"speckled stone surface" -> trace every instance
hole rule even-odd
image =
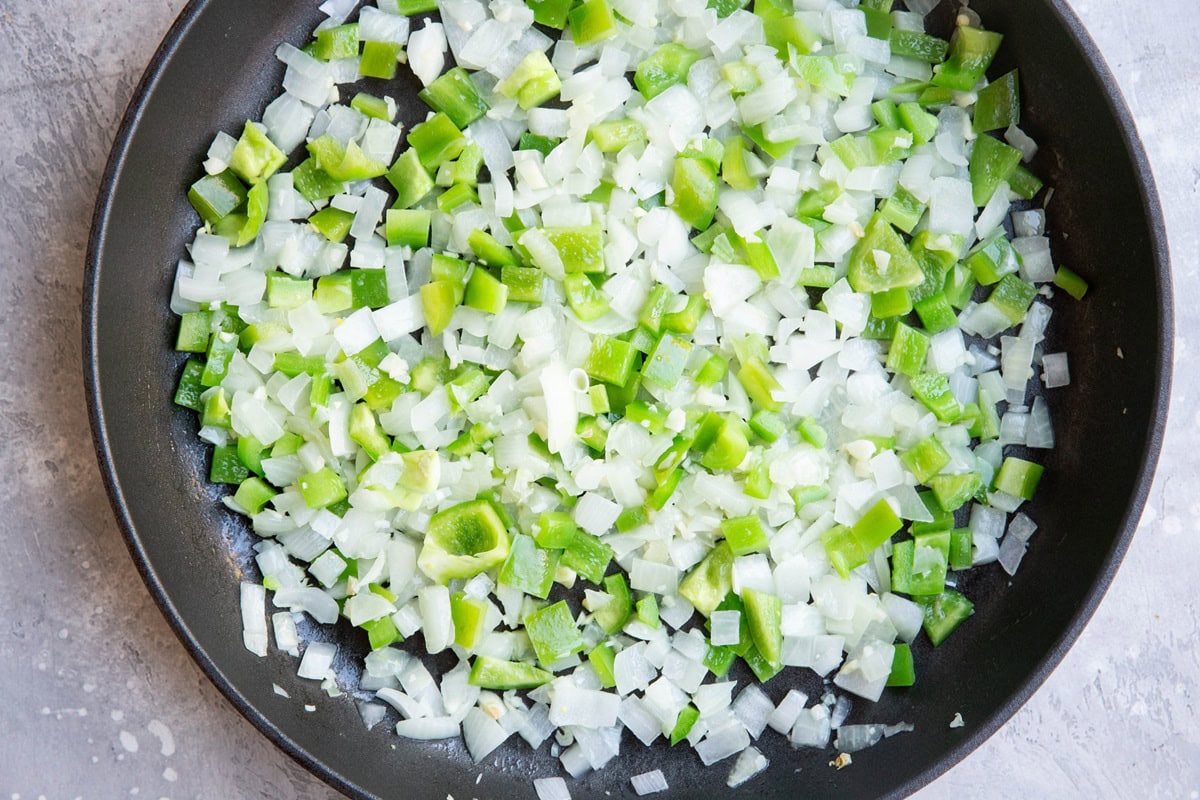
[[[113,134],[139,75],[185,0],[0,0],[0,98],[0,372],[0,659],[0,799],[9,800],[145,798],[320,799],[339,797],[280,753],[231,708],[195,667],[144,590],[112,518],[91,448],[82,386],[79,312],[84,250],[93,203]],[[1073,0],[1117,77],[1145,138],[1167,216],[1178,305],[1173,412],[1156,484],[1134,543],[1106,599],[1070,654],[1038,693],[999,733],[954,769],[917,795],[923,800],[948,798],[1200,797],[1200,605],[1194,586],[1200,567],[1196,520],[1200,515],[1200,495],[1189,486],[1200,476],[1200,380],[1193,341],[1200,340],[1197,263],[1200,252],[1200,147],[1195,146],[1195,89],[1200,76],[1200,9],[1194,0]]]

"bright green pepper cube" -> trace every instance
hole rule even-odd
[[[495,91],[500,95],[517,100],[519,106],[526,110],[539,106],[558,95],[561,90],[561,83],[556,71],[545,53],[540,50],[533,50],[519,63],[507,77],[496,84]]]
[[[359,68],[359,76],[388,80],[394,79],[397,71],[398,61],[403,49],[400,44],[392,42],[366,41],[363,45]]]
[[[736,557],[765,550],[769,544],[769,540],[757,514],[723,520],[720,524],[721,531],[732,552]]]
[[[1014,69],[977,92],[977,100],[974,108],[973,125],[974,132],[978,134],[1020,124],[1020,97],[1018,71]]]
[[[618,152],[628,146],[646,142],[646,132],[644,126],[636,120],[625,118],[618,120],[599,123],[591,127],[589,131],[589,136],[602,153],[611,153]]]
[[[951,462],[951,457],[936,437],[931,436],[919,442],[900,456],[901,461],[917,479],[921,483],[925,484]]]
[[[543,512],[534,528],[534,539],[538,546],[547,549],[562,549],[570,545],[576,536],[577,526],[572,516],[565,512]]]
[[[638,600],[635,607],[638,620],[650,627],[657,630],[661,625],[658,603],[656,597],[652,594],[648,594]]]
[[[927,407],[942,422],[955,422],[961,417],[962,409],[950,388],[949,381],[946,375],[939,373],[923,373],[909,378],[914,397]]]
[[[440,335],[449,324],[459,303],[459,296],[463,289],[458,285],[450,281],[442,280],[436,280],[422,286],[419,291],[427,327],[432,335]]]
[[[947,512],[954,512],[976,495],[981,487],[981,479],[978,473],[971,472],[953,475],[939,475],[930,479],[929,485],[938,501],[939,505]]]
[[[464,68],[453,67],[436,79],[417,95],[435,111],[445,113],[458,129],[464,129],[484,115],[489,109],[489,105],[481,96],[478,89]]]
[[[1031,200],[1040,192],[1044,185],[1043,181],[1034,174],[1022,164],[1018,164],[1014,169],[1008,179],[1010,190],[1023,199]]]
[[[237,351],[239,336],[225,331],[218,331],[211,339],[203,372],[201,378],[201,384],[206,387],[217,386],[224,378],[234,355]]]
[[[776,48],[782,60],[787,61],[792,51],[804,55],[810,54],[819,48],[821,44],[820,36],[809,27],[800,17],[791,15],[789,10],[785,15],[769,21],[765,26],[766,43]],[[890,18],[885,14],[878,14],[886,23],[890,25]]]
[[[732,579],[734,555],[727,542],[719,541],[701,562],[679,584],[679,594],[687,600],[703,615],[707,617],[719,606],[732,589]]]
[[[899,104],[898,111],[901,125],[913,135],[914,145],[919,146],[932,141],[937,132],[939,125],[938,117],[924,110],[918,102],[907,102]]]
[[[260,127],[248,121],[245,125],[242,134],[234,148],[229,163],[230,170],[247,183],[256,184],[266,180],[287,162],[287,156],[274,145]]]
[[[753,432],[767,442],[773,443],[786,434],[787,426],[786,420],[778,413],[763,410],[759,410],[753,414],[749,422],[750,427]]]
[[[482,230],[475,230],[468,235],[468,245],[480,261],[492,267],[519,266],[520,262],[509,248],[501,244],[497,238]]]
[[[602,642],[592,648],[592,652],[588,653],[588,661],[600,682],[600,689],[611,689],[617,685],[617,678],[614,669],[616,665],[616,654],[608,642]]]
[[[938,292],[914,304],[915,310],[925,329],[931,333],[938,333],[954,327],[959,323],[954,310],[944,292]]]
[[[698,231],[704,231],[711,225],[717,208],[719,185],[717,169],[706,160],[681,156],[676,158],[672,182],[673,199],[671,206],[683,221]]]
[[[313,283],[310,279],[294,278],[282,272],[269,272],[266,277],[268,306],[272,308],[293,309],[305,304],[311,300],[313,295]]]
[[[697,371],[694,379],[697,384],[703,386],[712,386],[726,377],[728,370],[728,362],[718,354],[712,354]]]
[[[1056,272],[1054,279],[1054,285],[1064,290],[1076,300],[1082,300],[1089,288],[1087,281],[1066,267],[1061,265]]]
[[[489,604],[486,600],[469,596],[462,592],[456,592],[451,597],[451,611],[455,637],[455,644],[466,649],[473,649],[482,637],[484,632]]]
[[[389,98],[380,98],[364,92],[358,92],[351,101],[351,107],[368,117],[381,120],[389,123],[393,122],[397,108],[394,102]]]
[[[541,270],[535,267],[525,267],[505,265],[501,268],[501,280],[509,289],[509,299],[515,302],[534,303],[541,303],[543,297],[545,276]]]
[[[1001,183],[1007,181],[1021,162],[1023,155],[1021,151],[1016,149],[994,137],[985,134],[977,137],[969,162],[969,174],[972,185],[973,201],[978,208],[986,205]]]
[[[395,0],[397,8],[399,14],[405,16],[412,16],[418,14],[437,11],[438,8],[436,0]]]
[[[324,135],[307,143],[307,149],[316,161],[321,170],[333,180],[344,182],[366,180],[384,175],[388,170],[387,165],[368,158],[357,143],[352,140],[344,148],[340,142],[329,135]]]
[[[214,448],[209,478],[211,483],[232,484],[240,484],[249,478],[249,473],[238,457],[236,446],[219,446]]]
[[[374,651],[398,642],[402,642],[404,637],[400,633],[390,615],[379,619],[364,623],[360,627],[367,632],[370,647]]]
[[[926,276],[898,233],[882,215],[876,213],[869,222],[862,237],[851,251],[847,276],[852,288],[859,292],[874,293],[896,288],[912,288],[921,284]]]
[[[773,665],[781,665],[782,637],[781,623],[782,611],[782,600],[777,596],[746,588],[741,592],[751,637],[759,654]]]
[[[234,236],[229,234],[230,241],[237,247],[242,247],[254,241],[266,220],[269,201],[269,192],[266,182],[261,182],[251,187],[247,195],[246,219]],[[230,216],[221,222],[227,222],[234,217]]]
[[[438,112],[425,121],[413,127],[410,131],[407,140],[412,150],[416,152],[421,165],[427,170],[434,170],[443,163],[455,159],[462,151],[468,142],[460,130],[445,113]]]
[[[518,533],[512,539],[508,556],[499,571],[498,582],[540,599],[546,599],[553,584],[560,557],[560,551],[539,548],[530,537]]]
[[[929,337],[921,331],[910,327],[901,322],[896,327],[887,356],[886,367],[893,372],[914,377],[920,374],[924,368],[930,343]]]
[[[676,42],[670,42],[660,46],[657,50],[637,66],[634,81],[636,87],[646,100],[650,100],[672,86],[685,83],[691,66],[700,59],[701,54]]]
[[[944,287],[944,293],[951,306],[960,310],[964,309],[971,300],[974,290],[978,283],[974,273],[964,264],[956,264],[947,274]]]
[[[354,215],[346,211],[331,206],[327,206],[311,215],[308,220],[309,224],[318,232],[325,236],[329,240],[339,244],[345,240],[355,219]]]
[[[586,274],[582,273],[573,273],[565,276],[563,283],[568,304],[576,316],[583,321],[590,321],[600,318],[609,311],[610,307],[606,297],[599,291]]]
[[[894,194],[880,205],[879,212],[889,223],[907,234],[911,234],[921,219],[927,207],[908,192],[902,188],[898,188]]]
[[[230,169],[216,175],[206,175],[190,186],[188,197],[192,206],[206,223],[214,225],[240,208],[247,200],[247,189]]]
[[[752,401],[760,407],[769,411],[776,412],[782,408],[782,402],[776,399],[774,395],[776,391],[782,391],[782,387],[767,364],[760,358],[755,356],[742,360],[742,365],[737,374],[737,378]]]
[[[477,656],[473,664],[468,679],[470,685],[498,691],[535,688],[553,680],[553,674],[528,664],[503,660],[487,656]]]
[[[954,529],[951,533],[949,559],[949,567],[956,570],[969,569],[973,564],[973,534],[970,528]]]
[[[550,666],[584,649],[585,642],[572,614],[565,601],[560,601],[525,616],[524,625],[538,660],[544,666]]]
[[[633,373],[637,351],[630,343],[617,339],[601,335],[593,339],[590,353],[584,363],[583,368],[590,378],[594,380],[619,386],[625,386],[629,381]]]
[[[325,467],[316,472],[305,474],[299,480],[299,487],[306,503],[311,509],[322,509],[347,498],[348,494],[342,478],[330,467]]]
[[[429,194],[435,187],[435,183],[423,164],[417,150],[410,148],[402,153],[386,174],[386,178],[399,195],[392,209],[409,209]]]
[[[568,20],[575,43],[582,46],[593,44],[611,38],[617,34],[616,22],[613,13],[606,0],[584,0],[569,12]]]
[[[466,306],[494,314],[498,314],[506,307],[509,292],[509,288],[485,269],[477,266],[471,274],[465,290],[464,301]]]
[[[868,554],[876,548],[880,546],[902,527],[902,522],[886,500],[880,500],[865,513],[850,529],[851,534],[863,547],[864,552]]]
[[[1019,257],[1007,238],[1001,233],[976,245],[968,255],[964,262],[980,284],[987,285],[995,284],[1004,276],[1017,272],[1020,267]]]
[[[923,627],[931,642],[935,647],[939,645],[964,621],[973,613],[973,604],[965,596],[954,590],[948,589],[937,596],[922,598],[917,601],[924,607],[924,616]]]
[[[406,246],[415,250],[428,246],[429,242],[432,212],[428,210],[420,210],[391,208],[387,210],[385,220],[385,230],[388,246]]]
[[[385,270],[380,269],[351,269],[349,272],[351,289],[352,307],[356,309],[365,307],[375,309],[388,305],[389,300]]]
[[[568,14],[574,4],[574,0],[525,0],[526,6],[530,8],[533,12],[535,23],[559,30],[566,28]]]
[[[949,43],[942,39],[917,31],[912,31],[893,28],[888,36],[893,54],[933,64],[940,64],[945,60],[949,47]]]
[[[614,555],[613,549],[597,537],[577,530],[576,535],[562,552],[561,563],[592,583],[599,584],[604,580],[606,570]]]
[[[918,495],[934,520],[925,522],[915,521],[911,523],[910,529],[913,534],[951,530],[954,526],[954,516],[952,512],[945,511],[939,503],[935,494],[931,491],[920,491]]]
[[[228,429],[232,427],[231,418],[231,410],[223,387],[219,387],[204,398],[202,407],[201,422],[202,427],[216,427]]]
[[[947,574],[951,535],[949,531],[914,535],[912,555],[912,564],[907,586],[902,590],[913,596],[927,596],[940,594],[944,587]]]
[[[712,471],[735,469],[744,461],[749,449],[749,445],[742,421],[726,418],[720,428],[714,441],[704,451],[700,460],[701,465]]]
[[[315,39],[315,50],[314,55],[321,60],[330,61],[357,57],[359,53],[359,36],[357,23],[349,23],[317,31]]]
[[[558,252],[566,273],[601,273],[605,272],[604,257],[604,236],[602,227],[595,224],[581,227],[555,227],[543,228],[542,232]]]
[[[703,663],[708,670],[718,679],[723,679],[728,673],[737,657],[734,646],[715,646],[710,644]]]
[[[669,738],[672,747],[687,738],[699,718],[699,710],[693,705],[689,704],[680,711],[672,728]]]
[[[318,161],[313,157],[309,157],[299,164],[292,172],[294,188],[309,202],[315,202],[327,199],[342,191],[342,182],[335,180],[320,168]]]
[[[879,319],[905,316],[914,309],[909,289],[901,288],[896,288],[871,295],[871,315]]]
[[[664,314],[662,318],[662,328],[667,331],[679,334],[693,334],[708,307],[702,295],[696,294],[688,295],[684,305],[681,309]]]
[[[1037,288],[1032,284],[1026,282],[1015,275],[1010,274],[1003,277],[988,298],[987,303],[999,311],[1013,325],[1021,323],[1024,319],[1033,300],[1037,293]]]
[[[259,477],[248,477],[243,480],[234,496],[234,501],[250,515],[254,515],[260,513],[268,502],[278,493]]]
[[[912,652],[910,646],[904,643],[896,643],[895,647],[891,671],[886,684],[889,687],[909,687],[915,685],[915,673]]]
[[[353,307],[353,300],[350,274],[346,271],[341,271],[330,275],[323,276],[317,279],[316,290],[313,296],[322,314],[333,314]]]
[[[647,507],[656,510],[661,510],[671,498],[680,483],[687,473],[682,467],[677,467],[658,478],[658,484],[647,500]]]
[[[607,634],[611,635],[621,630],[631,616],[633,607],[631,595],[623,573],[617,573],[605,577],[603,583],[605,592],[611,599],[601,606],[593,610],[593,617],[595,621]]]
[[[641,372],[643,379],[664,388],[673,388],[681,377],[692,349],[692,344],[670,334],[662,334],[646,359]]]
[[[251,473],[262,476],[264,472],[261,464],[265,448],[254,436],[239,436],[236,445],[239,458]]]
[[[208,350],[212,324],[212,313],[208,311],[187,312],[181,316],[181,320],[175,348],[178,352],[204,353]]]
[[[509,552],[509,538],[505,526],[494,505],[486,500],[476,500],[462,503],[437,513],[431,518],[417,566],[434,581],[444,584],[455,578],[465,579],[502,564]]]
[[[1044,466],[1026,460],[1014,457],[1006,457],[994,480],[994,489],[1025,500],[1031,500],[1044,472]]]
[[[438,196],[436,201],[438,210],[445,214],[451,214],[455,209],[468,204],[478,204],[479,199],[474,187],[464,183],[456,183]]]
[[[969,26],[959,26],[955,30],[951,40],[948,59],[936,68],[932,81],[933,85],[955,91],[964,92],[971,91],[986,72],[999,48],[1003,38],[1001,34]]]

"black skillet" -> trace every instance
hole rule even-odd
[[[1099,602],[1129,543],[1151,484],[1168,403],[1172,319],[1167,244],[1153,179],[1131,117],[1099,53],[1064,0],[975,0],[971,6],[1007,37],[993,76],[1020,65],[1026,129],[1044,146],[1033,167],[1056,188],[1049,212],[1056,257],[1093,282],[1086,302],[1058,301],[1048,351],[1069,350],[1073,384],[1050,394],[1059,447],[1046,457],[1047,476],[1029,513],[1041,525],[1021,570],[1011,581],[996,566],[971,572],[962,589],[976,601],[976,614],[938,650],[917,646],[919,681],[909,690],[889,690],[879,704],[858,703],[850,722],[912,722],[917,732],[887,739],[839,772],[828,765],[833,751],[794,751],[778,735],[758,742],[773,766],[743,792],[756,798],[904,796],[950,768],[986,739],[1025,702],[1061,659]],[[328,783],[357,798],[531,798],[531,778],[561,774],[546,745],[534,755],[521,741],[510,741],[479,767],[471,763],[460,743],[422,744],[399,739],[383,725],[368,733],[350,697],[329,700],[312,683],[295,679],[295,660],[275,652],[260,661],[242,648],[237,582],[256,575],[250,549],[252,538],[207,483],[206,447],[197,445],[195,414],[172,407],[170,396],[182,359],[171,350],[176,322],[167,309],[174,267],[197,223],[184,195],[216,130],[236,131],[278,92],[283,69],[271,54],[280,41],[302,44],[320,18],[315,0],[193,0],[177,20],[144,75],[117,135],[94,215],[84,295],[85,378],[96,448],[117,518],[148,587],[189,652],[230,701],[270,739]],[[605,769],[572,783],[573,797],[633,796],[628,776],[660,767],[670,783],[670,798],[722,795],[730,761],[708,770],[686,749],[644,748],[627,736],[623,754]],[[367,643],[358,632],[331,626],[310,632],[339,644],[338,675],[352,684]],[[794,684],[812,692],[820,686],[791,670],[766,685],[776,701]],[[400,99],[409,124],[420,107],[411,78],[387,88]],[[944,2],[934,27],[948,33],[954,9]],[[963,714],[965,728],[947,727],[955,712]],[[291,693],[292,701],[274,694],[273,682]]]

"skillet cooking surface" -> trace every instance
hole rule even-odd
[[[879,704],[857,703],[849,722],[912,722],[917,732],[886,739],[839,772],[828,766],[832,751],[792,750],[783,737],[769,734],[758,743],[772,766],[744,790],[756,798],[903,796],[952,767],[1008,719],[1056,666],[1096,606],[1127,547],[1149,488],[1166,415],[1171,357],[1171,303],[1165,234],[1149,168],[1113,79],[1064,0],[977,0],[971,5],[1006,38],[992,76],[1021,65],[1024,128],[1044,146],[1033,167],[1056,190],[1048,214],[1055,256],[1093,282],[1086,301],[1059,300],[1046,352],[1069,351],[1073,384],[1049,394],[1059,447],[1038,457],[1049,467],[1038,498],[1027,511],[1040,527],[1019,573],[1011,581],[996,565],[971,572],[961,586],[976,603],[976,615],[934,654],[923,636],[914,646],[920,678],[911,690],[888,690]],[[260,660],[242,648],[237,582],[258,577],[252,559],[253,535],[219,503],[220,491],[207,484],[207,449],[196,438],[196,414],[171,405],[172,392],[183,358],[172,350],[176,321],[167,308],[175,266],[194,230],[195,218],[184,195],[216,130],[237,131],[278,93],[283,70],[272,54],[279,41],[302,44],[321,17],[313,0],[193,0],[173,27],[142,79],[119,132],[96,206],[84,299],[85,374],[95,442],[111,499],[135,561],[155,599],[196,661],[234,705],[279,746],[332,785],[358,798],[531,798],[531,778],[562,774],[545,745],[535,754],[516,736],[479,766],[472,764],[460,742],[418,743],[397,738],[384,724],[366,732],[350,696],[330,701],[313,682],[296,679],[296,660],[275,651]],[[570,785],[573,797],[633,796],[628,776],[662,768],[672,789],[663,798],[722,794],[731,760],[706,771],[691,751],[644,748],[627,735],[618,760]],[[354,684],[367,643],[360,631],[314,625],[310,631],[340,644],[336,668],[344,686]],[[813,694],[820,685],[808,671],[787,670],[765,687],[776,702],[794,685]],[[416,78],[402,76],[385,88],[400,100],[404,122],[418,115]],[[944,3],[937,28],[947,32],[953,10]],[[956,712],[967,721],[961,729],[947,727]],[[273,682],[288,690],[291,700],[273,694]]]

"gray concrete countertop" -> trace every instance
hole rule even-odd
[[[185,0],[0,0],[0,39],[5,51],[0,93],[0,302],[5,310],[0,336],[0,542],[0,798],[22,800],[125,798],[337,798],[254,730],[210,685],[174,637],[138,577],[112,518],[91,447],[82,386],[79,312],[84,250],[95,195],[113,135],[138,77]],[[1157,178],[1169,228],[1178,306],[1173,412],[1156,483],[1136,538],[1103,604],[1069,655],[1033,699],[984,746],[918,795],[923,800],[966,797],[1200,797],[1200,726],[1195,705],[1200,688],[1200,609],[1194,587],[1200,564],[1196,535],[1200,501],[1186,486],[1200,475],[1200,372],[1193,372],[1200,313],[1190,301],[1199,296],[1200,147],[1195,146],[1195,92],[1200,73],[1200,9],[1193,0],[1129,3],[1122,0],[1071,0],[1115,72],[1139,125]]]

